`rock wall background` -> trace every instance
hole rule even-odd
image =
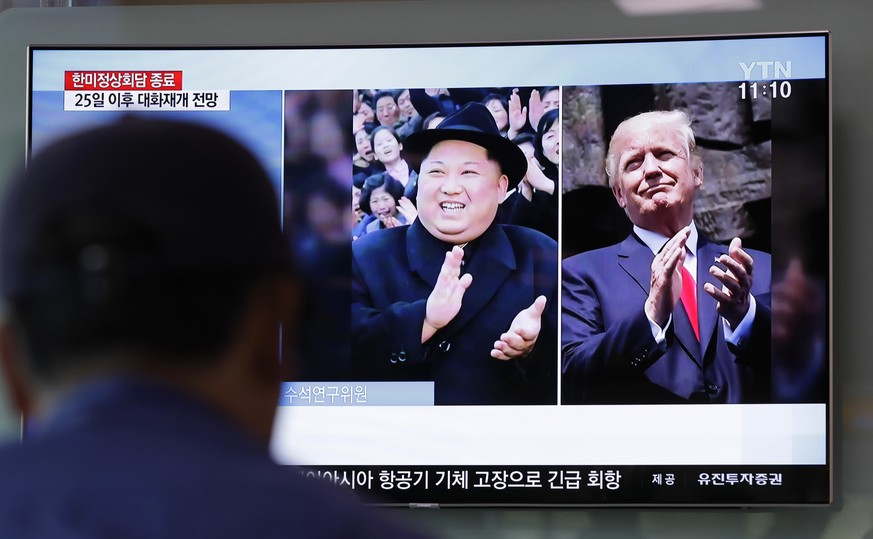
[[[771,151],[770,121],[771,104],[769,98],[741,100],[737,82],[723,83],[673,84],[626,86],[564,87],[562,99],[563,117],[563,159],[562,190],[564,197],[563,215],[577,211],[591,211],[571,201],[580,199],[579,189],[608,185],[603,166],[609,139],[616,126],[625,118],[644,111],[680,109],[689,114],[704,164],[704,182],[695,199],[695,222],[706,235],[718,241],[727,241],[735,236],[752,239],[755,246],[767,250],[770,245]],[[564,238],[572,236],[574,232],[565,226]]]

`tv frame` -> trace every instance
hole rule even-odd
[[[322,47],[308,47],[292,46],[287,49],[304,51],[311,50],[369,50],[387,48],[391,49],[452,48],[547,46],[572,45],[606,45],[619,43],[680,42],[700,40],[714,41],[738,39],[758,39],[790,37],[824,36],[826,41],[825,58],[826,62],[828,142],[827,171],[827,205],[829,225],[832,218],[831,195],[832,183],[831,179],[832,159],[830,148],[830,134],[831,113],[830,42],[827,33],[787,33],[783,34],[761,34],[718,36],[702,36],[667,38],[650,38],[562,41],[459,44],[419,45],[382,45]],[[810,505],[828,505],[833,499],[833,382],[832,331],[831,322],[832,302],[832,233],[829,226],[828,234],[827,332],[829,393],[827,411],[827,500]],[[533,505],[556,506],[564,505],[653,506],[691,506],[699,504],[686,502],[675,503],[671,502],[636,503],[632,501],[608,500],[602,502],[576,501],[540,504],[536,502],[513,503],[493,503],[474,500],[459,503],[462,505]],[[109,49],[170,51],[175,50],[254,50],[275,48],[266,46],[252,47],[167,47],[128,46],[115,47],[103,45],[92,47],[75,46],[69,48],[53,45],[44,47],[38,46],[31,47],[31,51],[47,49],[64,49],[82,51],[92,51]],[[775,506],[792,504],[775,501],[759,503],[744,501],[722,501],[700,503],[705,506]],[[29,91],[28,108],[28,153],[31,148],[31,124],[33,111]],[[424,499],[413,502],[388,501],[387,504],[414,505],[429,505]],[[33,69],[33,57],[31,52],[29,68]],[[451,502],[438,505],[455,505]]]

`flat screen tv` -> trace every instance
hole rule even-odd
[[[29,152],[34,153],[59,136],[129,114],[184,119],[213,125],[237,137],[260,159],[275,184],[282,219],[307,293],[299,323],[278,332],[284,376],[272,447],[274,457],[308,474],[349,487],[377,504],[431,506],[738,506],[825,505],[832,502],[833,420],[831,333],[831,128],[829,34],[807,33],[599,41],[348,47],[30,47]]]

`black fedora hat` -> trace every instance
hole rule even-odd
[[[403,157],[413,169],[419,171],[421,163],[435,144],[447,140],[459,140],[469,142],[484,147],[499,164],[503,173],[509,178],[509,189],[514,188],[527,172],[527,158],[519,147],[501,135],[489,110],[482,103],[472,102],[448,116],[434,129],[420,131],[412,134],[403,142]]]

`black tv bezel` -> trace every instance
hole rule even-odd
[[[32,45],[28,47],[28,66],[26,154],[29,161],[32,151],[32,122],[33,114],[31,98],[34,52],[42,50],[96,51],[105,50],[129,51],[140,50],[172,51],[197,50],[293,50],[411,48],[456,48],[493,46],[504,47],[523,46],[649,43],[730,40],[746,40],[803,37],[825,37],[825,47],[828,132],[827,165],[828,254],[827,311],[826,315],[828,371],[827,434],[827,467],[828,485],[827,502],[798,502],[784,503],[733,501],[661,503],[657,502],[555,503],[446,503],[432,504],[426,501],[414,502],[376,501],[375,505],[426,507],[437,505],[441,507],[632,507],[656,508],[709,507],[802,507],[830,506],[834,501],[834,463],[835,427],[832,413],[836,406],[833,346],[833,127],[831,38],[829,31],[814,32],[783,32],[769,33],[639,37],[623,38],[516,41],[474,41],[435,43],[394,43],[349,45],[345,44],[310,45],[208,45],[204,46],[190,45],[73,45]],[[26,422],[22,417],[21,430],[22,439],[26,436]]]

